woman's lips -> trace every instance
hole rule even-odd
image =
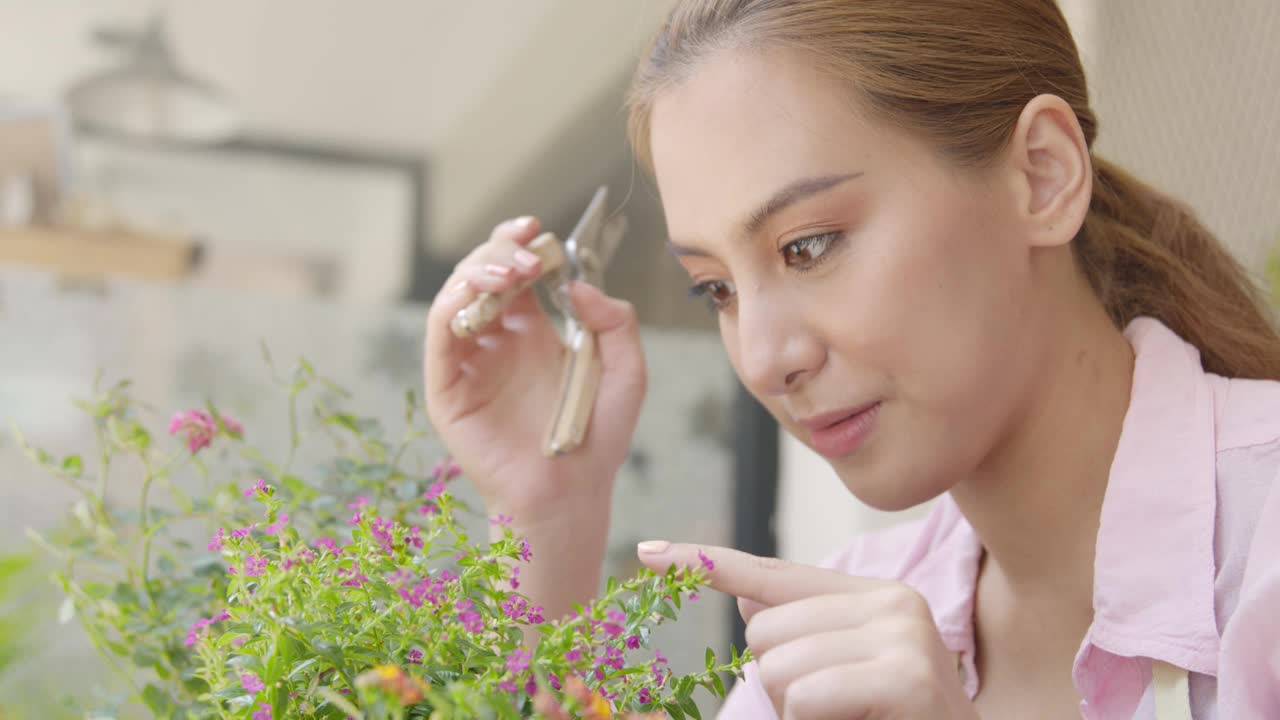
[[[803,421],[802,425],[808,427],[810,432],[810,443],[814,450],[828,459],[840,458],[852,454],[864,444],[876,425],[880,403],[876,402],[863,407],[830,413]]]

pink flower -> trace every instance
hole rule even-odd
[[[418,549],[422,549],[424,545],[424,542],[421,536],[420,528],[414,525],[410,530],[405,540],[407,545],[411,546]]]
[[[423,495],[423,498],[429,501],[432,501],[436,499],[445,492],[445,484],[442,482],[434,482]]]
[[[553,689],[557,690],[561,690],[561,683],[558,677],[555,673],[548,673],[548,678],[551,685]]]
[[[537,682],[531,678],[526,682],[524,689],[526,693],[531,696],[535,695],[538,690]]]
[[[241,682],[244,689],[250,693],[256,693],[265,689],[265,686],[259,677],[252,673],[245,673],[240,675]]]
[[[327,550],[335,556],[341,554],[342,550],[336,546],[335,541],[327,537],[319,537],[314,542],[314,547],[321,548]]]
[[[263,495],[267,495],[269,491],[264,479],[259,478],[253,486],[243,491],[243,497],[250,498],[259,493]]]
[[[457,602],[456,607],[459,612],[457,616],[458,620],[462,623],[465,629],[472,633],[478,633],[482,631],[484,626],[480,614],[473,610],[472,611],[473,603],[470,599],[463,599]]]
[[[265,528],[265,532],[268,534],[274,535],[282,532],[289,522],[289,516],[287,512],[282,512],[279,516],[276,522],[270,524]]]
[[[508,527],[512,524],[513,520],[512,516],[500,514],[496,518],[489,519],[489,525],[497,527]]]
[[[518,552],[521,560],[527,562],[531,559],[532,555],[530,546],[527,540],[522,538],[519,543],[518,548]]]
[[[513,590],[517,590],[519,587],[519,572],[520,568],[517,566],[512,566],[512,571],[510,579],[510,586]]]
[[[227,434],[239,440],[244,435],[244,427],[240,422],[230,415],[222,414],[220,417],[222,428]]]
[[[438,463],[433,467],[432,474],[433,479],[439,481],[448,481],[460,476],[462,472],[461,468],[450,460],[446,460]]]
[[[272,705],[269,703],[263,702],[259,704],[259,709],[253,713],[251,720],[273,720],[273,712]]]
[[[370,503],[368,498],[364,496],[358,496],[354,502],[347,505],[348,509],[352,509],[358,511],[362,510],[369,506]]]
[[[224,529],[220,527],[216,535],[213,535],[208,545],[208,550],[214,552],[219,552],[223,549],[225,537]]]
[[[189,451],[193,455],[202,449],[209,446],[217,430],[216,426],[212,418],[207,412],[197,409],[185,410],[172,416],[167,432],[172,435],[182,433],[185,437]]]
[[[434,505],[425,505],[418,508],[418,512],[423,515],[435,514],[439,512],[439,508]]]
[[[406,656],[406,661],[410,664],[414,664],[421,665],[424,656],[421,650],[414,648]]]
[[[546,621],[543,614],[544,610],[542,606],[532,606],[526,616],[526,622],[531,625],[537,625]]]
[[[233,530],[231,535],[233,539],[242,539],[249,536],[256,526],[256,523],[246,527]]]
[[[648,687],[642,687],[637,696],[638,702],[646,705],[652,703],[652,697]]]
[[[531,652],[523,649],[516,649],[506,658],[506,667],[507,671],[514,674],[518,674],[528,669],[531,656]]]
[[[689,598],[690,601],[697,601],[700,597],[698,593],[694,592],[695,593],[690,593]]]
[[[499,682],[497,686],[502,691],[513,694],[518,692],[518,688],[514,681],[508,679]]]
[[[353,525],[359,525],[362,521],[362,515],[360,512],[356,512],[348,522],[348,524]]]
[[[627,649],[638,649],[640,646],[640,637],[637,635],[632,635],[627,637],[625,642]]]
[[[705,554],[702,550],[698,550],[697,555],[703,567],[708,571],[713,571],[715,567],[715,563],[708,557]]]
[[[573,663],[577,662],[581,659],[582,651],[580,648],[575,648],[567,652],[564,655],[566,661]]]

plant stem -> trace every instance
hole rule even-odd
[[[155,613],[158,608],[149,580],[150,551],[152,546],[153,534],[149,530],[148,494],[151,486],[156,477],[155,471],[147,460],[144,453],[140,453],[144,464],[145,476],[142,486],[140,501],[140,525],[139,530],[143,540],[143,546],[141,572],[141,581],[143,590],[147,597],[151,611]]]

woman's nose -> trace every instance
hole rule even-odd
[[[780,302],[751,301],[740,296],[738,300],[738,340],[741,360],[740,364],[742,379],[752,390],[761,395],[784,395],[802,386],[806,379],[820,368],[824,357],[822,344],[806,323],[804,315]]]

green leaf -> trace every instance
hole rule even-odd
[[[72,477],[80,477],[83,470],[83,463],[80,455],[69,455],[62,461],[62,470]]]
[[[713,673],[710,677],[716,697],[723,699],[725,698],[727,694],[726,689],[720,676],[718,673]]]
[[[672,720],[685,720],[686,716],[677,702],[670,701],[663,704],[663,709]]]
[[[172,702],[170,697],[160,689],[154,685],[148,684],[143,692],[143,699],[148,708],[152,711],[155,717],[167,717],[171,716],[172,710]]]
[[[712,671],[716,664],[716,657],[714,652],[711,648],[707,648],[705,655],[705,668],[708,672]]]
[[[690,698],[686,698],[680,705],[683,711],[695,720],[701,720],[701,714],[695,702]]]
[[[289,681],[293,681],[300,677],[306,670],[319,662],[321,658],[313,657],[304,660],[294,665],[286,679]]]

